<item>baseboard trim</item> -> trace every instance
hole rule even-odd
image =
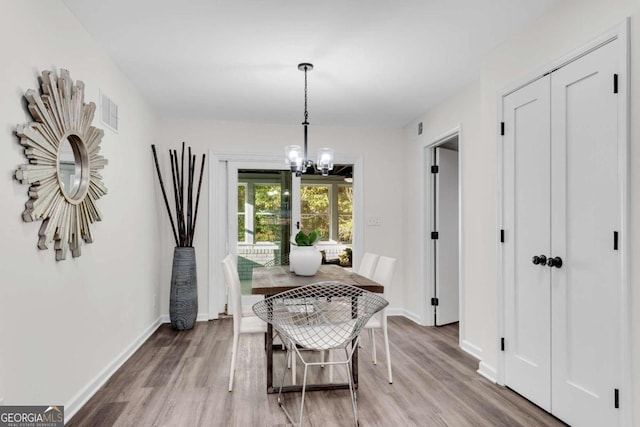
[[[489,380],[494,383],[497,383],[497,372],[495,368],[489,365],[482,361],[481,360],[479,364],[479,368],[477,371],[478,373]]]
[[[414,313],[404,309],[398,308],[388,308],[387,311],[387,315],[390,316],[402,316],[410,320],[419,325],[423,326],[420,316],[419,316]]]
[[[468,353],[477,359],[482,360],[482,356],[483,350],[479,347],[473,344],[466,340],[462,340],[460,344],[461,349]]]
[[[161,324],[161,317],[159,317],[150,325],[118,356],[110,363],[91,381],[65,404],[65,425],[82,407],[108,380],[131,356],[156,330]]]

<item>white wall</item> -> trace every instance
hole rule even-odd
[[[640,141],[640,121],[634,119],[638,114],[637,102],[640,98],[640,54],[637,47],[640,40],[640,2],[636,0],[566,0],[499,47],[484,62],[479,80],[422,116],[405,128],[407,144],[405,157],[418,158],[421,145],[433,135],[439,135],[458,123],[462,123],[464,140],[463,167],[466,241],[464,286],[466,295],[465,328],[462,332],[471,343],[482,349],[482,361],[488,369],[496,368],[498,341],[496,330],[497,314],[496,213],[497,187],[497,97],[500,90],[583,45],[631,15],[631,152],[630,157],[631,185],[631,270],[633,343],[633,377],[635,400],[635,421],[640,420],[640,357],[640,291],[640,264],[633,262],[640,242],[640,228],[636,226],[640,204],[640,195],[636,190],[640,184],[640,159],[637,148]],[[419,179],[419,169],[412,168],[405,181],[410,185]],[[425,133],[420,137],[412,136],[418,121],[424,121]],[[406,273],[409,279],[415,274],[413,270]],[[414,249],[418,248],[418,242],[412,242]]]
[[[382,226],[364,227],[364,250],[399,258],[392,291],[388,296],[391,307],[401,307],[403,303],[403,257],[404,245],[402,239],[402,178],[405,168],[402,156],[402,130],[321,127],[313,125],[309,127],[309,153],[316,153],[318,148],[327,146],[335,149],[338,155],[362,155],[364,160],[364,216],[380,216]],[[179,148],[183,140],[199,155],[208,151],[264,153],[268,155],[282,155],[284,167],[284,146],[302,142],[303,129],[300,125],[283,126],[271,125],[218,123],[211,121],[166,120],[161,124],[157,147],[162,153],[163,174],[169,174],[168,148]],[[206,211],[214,208],[208,198],[209,193],[206,174],[201,194],[201,205],[194,244],[197,252],[199,309],[202,318],[208,313],[208,285],[210,252],[208,246],[209,227]],[[170,225],[163,211],[162,269],[162,277],[170,277],[171,262],[173,247]],[[168,313],[168,291],[169,283],[162,282],[162,313]],[[159,193],[155,200],[158,207],[163,203]],[[212,263],[216,267],[220,264],[218,259]]]
[[[159,232],[157,216],[155,212],[154,178],[149,147],[156,133],[156,118],[137,91],[103,53],[63,4],[59,1],[1,0],[0,5],[0,55],[3,59],[0,69],[0,116],[2,120],[0,152],[0,198],[2,205],[0,212],[0,396],[6,404],[62,404],[67,406],[67,415],[81,403],[81,392],[113,361],[155,323],[159,316],[159,308],[152,307],[160,272],[156,236]],[[14,127],[32,120],[22,99],[26,89],[39,89],[38,78],[41,70],[67,68],[73,79],[85,81],[86,89],[85,101],[97,102],[100,88],[120,106],[121,129],[118,134],[106,129],[100,151],[110,161],[101,175],[109,193],[96,203],[103,214],[103,221],[93,224],[94,243],[82,246],[82,257],[56,262],[53,249],[40,251],[36,248],[40,222],[24,223],[21,218],[29,187],[13,179],[13,170],[26,161]],[[104,129],[97,117],[92,124]]]

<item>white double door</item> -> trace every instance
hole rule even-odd
[[[621,257],[616,245],[620,228],[621,196],[618,169],[618,94],[614,93],[614,74],[618,73],[618,41],[612,41],[503,98],[504,139],[503,144],[503,223],[505,235],[502,259],[505,313],[505,384],[559,418],[574,426],[613,426],[619,424],[619,410],[615,408],[615,396],[622,380],[618,362],[621,350],[620,303]],[[544,259],[554,259],[550,267]]]

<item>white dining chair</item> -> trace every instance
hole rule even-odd
[[[370,279],[372,279],[375,269],[379,259],[379,255],[369,252],[365,252],[363,255],[359,265],[357,273],[360,275]],[[329,364],[330,368],[329,380],[332,384],[334,378],[333,365]],[[327,360],[332,363],[332,357],[331,350],[327,350],[328,355]],[[323,352],[323,358],[326,356]]]
[[[363,254],[357,273],[362,276],[369,278],[372,278],[377,263],[379,258],[379,255],[368,252]]]
[[[239,340],[240,334],[263,333],[267,333],[267,324],[255,315],[248,316],[243,313],[241,301],[241,288],[240,281],[236,266],[234,255],[228,254],[222,262],[223,270],[227,284],[233,311],[233,339],[230,371],[229,386],[229,390],[232,392],[235,368],[237,357]]]
[[[373,364],[377,364],[375,337],[374,330],[381,329],[383,334],[387,365],[389,383],[393,383],[392,376],[391,359],[390,355],[387,324],[387,314],[386,308],[369,319],[365,327],[369,332]],[[384,256],[379,256],[375,269],[371,279],[383,285],[385,298],[388,294],[388,290],[392,280],[397,259]]]

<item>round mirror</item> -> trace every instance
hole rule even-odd
[[[83,200],[88,190],[89,182],[88,158],[86,148],[83,142],[79,136],[74,134],[70,134],[61,140],[58,151],[58,160],[57,164],[58,180],[64,197],[71,203],[77,204]]]

